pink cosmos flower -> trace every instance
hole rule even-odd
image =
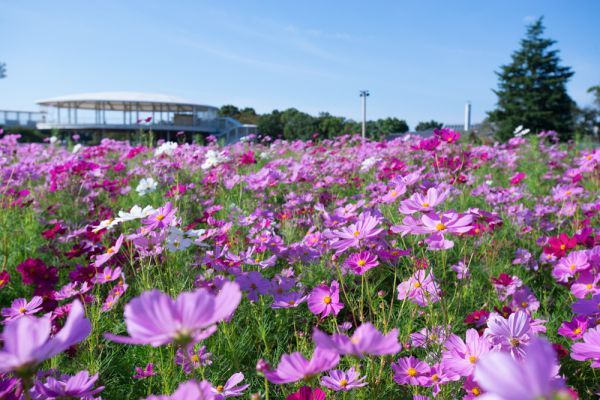
[[[444,385],[452,381],[455,381],[460,379],[459,375],[449,370],[446,366],[444,362],[431,366],[428,377],[429,380],[426,385],[433,387],[433,393],[435,397],[441,390],[441,385]]]
[[[592,360],[591,368],[600,368],[600,325],[587,331],[583,336],[583,342],[573,344],[571,348],[571,358],[579,361]]]
[[[271,308],[275,309],[282,308],[295,308],[306,301],[308,297],[299,292],[288,292],[286,293],[274,295],[274,300],[272,304],[271,303]]]
[[[579,315],[590,316],[600,314],[600,294],[598,294],[589,299],[581,299],[572,304],[571,308],[574,313]]]
[[[456,335],[451,335],[445,344],[447,350],[442,353],[443,361],[450,371],[460,375],[466,377],[472,374],[481,356],[490,351],[490,344],[485,337],[480,337],[478,333],[475,329],[468,329],[466,333],[466,340],[464,341]]]
[[[108,248],[105,253],[97,256],[93,265],[97,268],[101,267],[103,265],[115,255],[117,254],[120,249],[124,239],[124,235],[121,234],[116,241],[114,246]]]
[[[377,258],[377,256],[368,251],[363,251],[359,253],[354,253],[349,256],[346,260],[346,264],[355,274],[360,275],[364,274],[367,271],[379,265]]]
[[[36,366],[45,360],[51,358],[86,338],[91,330],[91,324],[85,316],[84,309],[80,301],[76,300],[71,305],[69,313],[64,326],[58,333],[51,337],[51,322],[49,317],[36,318],[31,316],[27,316],[7,323],[1,336],[4,342],[4,347],[0,352],[0,372],[14,371],[23,374],[32,372]]]
[[[392,363],[391,367],[394,373],[394,381],[400,385],[416,385],[421,386],[427,384],[429,380],[430,366],[426,363],[412,356],[399,358],[396,363]]]
[[[198,400],[219,400],[217,396],[213,393],[211,384],[206,381],[199,382],[192,380],[180,384],[175,392],[171,395],[159,395],[157,396],[153,395],[146,398],[146,400],[191,400],[189,399]]]
[[[380,222],[378,218],[366,213],[363,213],[359,215],[357,222],[335,231],[330,232],[328,237],[330,238],[330,246],[339,254],[350,248],[360,248],[366,240],[377,237],[383,230],[383,228],[377,228]]]
[[[240,286],[241,289],[247,292],[246,294],[249,300],[254,302],[258,300],[258,296],[268,293],[270,286],[270,281],[264,277],[260,272],[254,271],[249,271],[251,272],[244,273],[236,277],[236,281]]]
[[[540,305],[539,301],[535,295],[527,286],[523,286],[515,291],[511,302],[511,306],[513,309],[526,311],[526,312],[530,313],[534,312],[538,309]]]
[[[348,391],[355,388],[366,386],[369,383],[365,382],[366,376],[360,377],[360,375],[353,367],[348,370],[349,371],[335,370],[330,371],[329,375],[322,377],[321,382],[322,385],[334,391]]]
[[[286,398],[286,400],[325,400],[326,397],[325,392],[318,388],[313,388],[306,386],[300,388],[298,392],[293,393]]]
[[[93,281],[95,283],[101,284],[113,281],[120,278],[122,271],[120,267],[117,267],[113,269],[110,267],[105,267],[102,272],[97,273]]]
[[[249,387],[249,384],[242,385],[238,386],[239,383],[243,381],[244,377],[243,373],[239,372],[232,375],[227,381],[225,385],[213,386],[212,390],[218,400],[226,398],[242,396],[244,391]]]
[[[560,335],[574,340],[581,339],[586,332],[588,326],[588,318],[582,316],[578,316],[573,318],[570,322],[563,322],[556,332]]]
[[[264,372],[266,378],[271,382],[277,384],[281,384],[295,382],[306,379],[335,367],[339,361],[339,355],[335,352],[319,347],[318,346],[315,350],[311,359],[307,360],[301,353],[297,352],[290,354],[284,354],[276,370],[268,370]]]
[[[9,308],[3,308],[1,313],[5,318],[4,322],[11,321],[22,317],[28,315],[32,315],[36,313],[42,309],[43,298],[39,296],[35,296],[28,302],[23,298],[14,299]]]
[[[519,184],[526,176],[526,174],[522,172],[517,172],[517,173],[513,175],[510,179],[509,183],[514,186]]]
[[[135,373],[133,376],[134,379],[143,379],[157,375],[154,371],[154,367],[153,363],[149,363],[143,368],[139,367],[135,367]]]
[[[169,226],[173,220],[177,209],[173,207],[171,202],[167,202],[163,207],[161,207],[154,213],[142,220],[142,223],[147,230],[152,230],[158,228],[160,229]]]
[[[341,355],[355,355],[362,358],[366,355],[379,355],[396,354],[401,350],[401,346],[398,341],[398,329],[392,329],[389,333],[384,335],[380,332],[369,322],[365,322],[359,327],[355,331],[352,337],[337,333],[330,336],[315,328],[313,335],[313,340],[317,346],[323,347],[337,352]]]
[[[104,386],[93,388],[98,378],[98,374],[90,376],[89,371],[81,371],[73,376],[67,375],[63,375],[55,378],[51,376],[47,378],[45,382],[37,381],[35,385],[35,390],[45,399],[69,399],[73,398],[90,399],[94,399],[96,394],[104,390]]]
[[[320,285],[314,288],[308,297],[307,301],[309,310],[314,314],[324,318],[331,314],[336,315],[344,308],[344,304],[339,301],[339,285],[337,281],[332,281],[331,286],[324,285]]]
[[[582,251],[573,251],[559,260],[556,264],[552,272],[553,277],[560,282],[567,282],[569,279],[574,277],[576,273],[586,270],[590,266],[586,252]]]
[[[512,314],[507,318],[504,318],[500,315],[495,313],[490,316],[487,322],[487,328],[483,334],[490,339],[492,344],[499,346],[502,351],[510,352],[513,357],[517,359],[523,358],[527,350],[527,346],[533,334],[529,321],[529,317],[524,311],[519,311]]]
[[[524,360],[516,360],[507,354],[500,352],[491,352],[482,357],[475,370],[475,379],[487,393],[481,399],[526,400],[559,398],[558,393],[566,394],[562,380],[556,378],[558,371],[558,366],[555,353],[551,345],[543,339],[537,338],[530,343]]]
[[[451,266],[451,269],[457,273],[457,279],[461,280],[469,277],[470,275],[469,269],[467,264],[462,260],[461,259],[458,263]]]
[[[585,297],[590,294],[595,295],[600,293],[600,287],[597,285],[600,281],[600,274],[592,271],[585,271],[580,273],[577,279],[571,286],[571,293],[577,298],[581,299]]]
[[[386,204],[387,204],[391,203],[395,201],[402,195],[406,192],[406,186],[402,185],[400,185],[395,187],[385,195],[381,198],[381,201]]]
[[[232,282],[226,282],[216,296],[205,289],[199,289],[193,292],[182,292],[175,301],[169,296],[157,290],[146,291],[140,296],[130,301],[125,307],[125,321],[130,338],[106,333],[105,337],[109,340],[121,343],[142,345],[147,344],[157,347],[172,342],[183,345],[197,342],[209,336],[215,332],[217,323],[229,317],[236,309],[241,299],[241,292],[238,285]]]
[[[434,303],[440,300],[441,291],[435,280],[433,273],[423,270],[418,270],[407,280],[399,284],[397,288],[398,298],[400,300],[408,299],[420,306],[425,306],[430,303]]]
[[[206,351],[206,346],[200,346],[196,351],[194,345],[189,345],[183,348],[178,348],[175,357],[175,364],[182,366],[185,373],[190,374],[195,370],[203,366],[207,366],[212,364],[212,353]]]
[[[448,191],[441,192],[436,188],[432,187],[427,190],[425,196],[419,193],[415,193],[408,198],[402,201],[398,209],[403,214],[409,215],[418,212],[426,213],[433,211],[435,207],[444,201],[448,195]]]

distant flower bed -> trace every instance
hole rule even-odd
[[[600,152],[557,143],[554,131],[533,135],[519,126],[514,139],[495,146],[463,144],[457,131],[441,129],[428,139],[406,136],[382,143],[348,135],[325,141],[286,141],[252,137],[228,147],[165,142],[153,148],[105,139],[97,146],[60,147],[56,140],[43,144],[20,144],[17,135],[0,135],[0,301],[3,323],[0,356],[0,399],[125,399],[221,399],[240,396],[255,399],[392,399],[409,398],[570,399],[595,397],[600,363],[600,240],[599,223]]]

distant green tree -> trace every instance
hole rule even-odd
[[[575,130],[580,135],[586,135],[590,136],[595,135],[600,128],[600,85],[589,87],[588,92],[594,95],[594,104],[595,105],[581,108],[575,106]]]
[[[258,115],[254,109],[250,107],[247,107],[240,110],[236,118],[238,120],[242,123],[247,124],[257,124],[258,119]]]
[[[260,133],[264,135],[269,136],[273,138],[277,138],[283,135],[284,126],[281,117],[281,112],[277,110],[273,110],[271,113],[263,114],[258,117],[257,124],[257,128]]]
[[[416,125],[415,130],[416,131],[423,131],[433,129],[438,129],[442,128],[443,124],[443,123],[435,121],[436,120],[429,120],[431,121],[420,122]]]
[[[404,133],[408,131],[409,127],[406,121],[397,118],[393,118],[378,119],[377,122],[378,129],[382,135],[387,135],[393,133]]]
[[[0,79],[5,78],[6,76],[6,64],[1,62],[0,63]]]
[[[556,130],[563,141],[571,137],[573,126],[573,101],[567,93],[566,85],[568,81],[574,74],[569,67],[562,66],[557,50],[551,48],[557,41],[543,37],[544,29],[541,17],[532,24],[528,26],[526,36],[521,42],[521,48],[512,54],[512,63],[502,66],[497,74],[499,78],[499,88],[493,92],[498,96],[497,109],[489,113],[490,120],[496,125],[498,138],[505,140],[511,138],[516,127],[521,125],[535,132],[543,130]]]
[[[341,117],[337,117],[325,112],[326,113],[320,113],[317,119],[318,132],[320,137],[325,138],[332,138],[339,135],[343,134],[345,120]]]
[[[240,113],[240,111],[237,106],[231,105],[225,105],[221,106],[218,112],[219,116],[226,117],[236,118]]]

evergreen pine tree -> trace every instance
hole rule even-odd
[[[566,84],[570,77],[574,74],[569,67],[561,66],[557,50],[551,48],[557,41],[542,37],[544,28],[541,17],[532,24],[528,26],[526,37],[521,42],[521,48],[512,54],[512,63],[502,66],[500,72],[495,73],[499,76],[499,88],[493,92],[498,96],[497,109],[489,113],[490,120],[496,125],[498,135],[503,141],[512,138],[515,127],[522,125],[534,132],[545,130],[556,130],[564,141],[572,136],[574,118],[573,114],[574,102],[567,93]]]

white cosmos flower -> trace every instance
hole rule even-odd
[[[79,144],[75,144],[72,150],[72,153],[75,154],[79,152],[82,148],[83,147],[82,145],[78,143]]]
[[[151,177],[147,178],[143,178],[139,183],[136,189],[139,195],[143,196],[156,190],[158,183]]]
[[[523,129],[523,125],[519,125],[515,130],[514,132],[514,136],[516,137],[520,137],[524,136],[530,132],[530,129]]]
[[[192,244],[192,240],[184,235],[184,232],[180,229],[175,227],[171,227],[168,235],[166,241],[166,246],[168,250],[173,252],[183,250],[187,248]]]
[[[176,142],[166,142],[162,144],[155,150],[154,156],[159,156],[163,154],[169,155],[169,156],[173,154],[174,150],[177,149],[178,145]]]
[[[368,170],[379,161],[379,158],[375,157],[369,157],[362,162],[361,167],[361,171],[366,171]]]
[[[202,169],[206,170],[218,165],[229,160],[229,159],[225,154],[225,152],[218,152],[214,150],[208,150],[206,154],[206,158],[201,167]]]
[[[146,206],[143,210],[139,205],[134,205],[129,212],[121,211],[118,212],[119,218],[117,219],[123,222],[128,221],[145,218],[150,215],[157,211],[151,206]]]
[[[93,232],[96,233],[101,230],[104,229],[110,230],[121,222],[119,219],[115,219],[111,218],[106,220],[101,221],[99,225],[94,227]]]

